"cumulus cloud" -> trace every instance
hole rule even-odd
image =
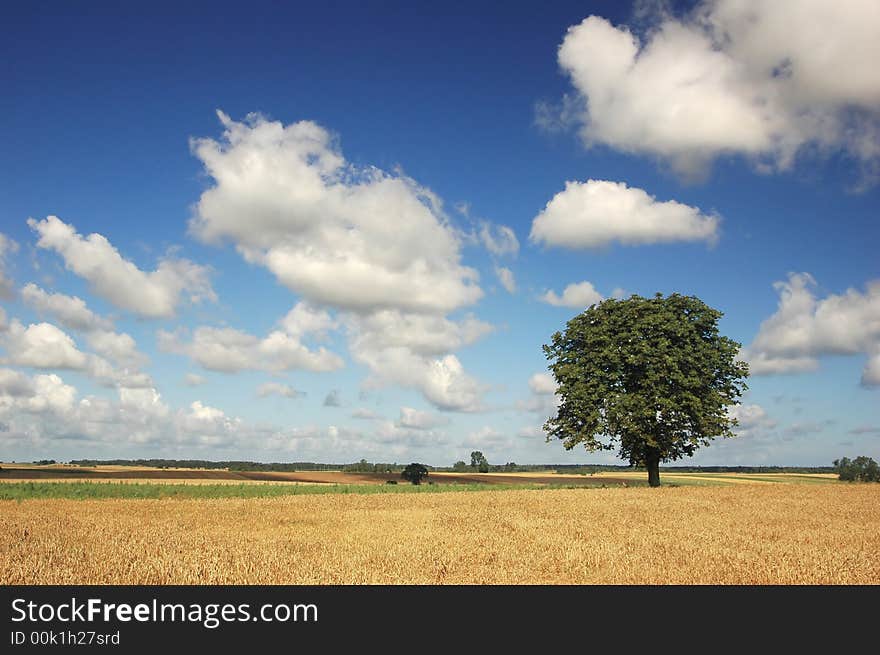
[[[346,162],[328,131],[313,122],[303,121],[286,126],[254,114],[241,124],[218,112],[225,131],[221,140],[197,139],[192,142],[193,153],[201,160],[215,184],[201,195],[190,230],[203,241],[231,240],[248,260],[266,266],[286,286],[312,302],[360,312],[390,308],[424,311],[449,311],[474,302],[482,296],[475,271],[460,264],[460,242],[441,210],[438,197],[406,176],[389,174],[374,168],[358,168]]]
[[[560,402],[560,397],[556,394],[557,386],[555,379],[551,374],[544,372],[539,372],[534,374],[529,378],[528,383],[530,394],[528,398],[517,402],[517,409],[524,411],[538,414],[545,417],[555,415]]]
[[[585,145],[603,144],[622,151],[666,158],[684,176],[701,176],[715,157],[728,154],[746,155],[765,168],[788,169],[798,152],[809,146],[841,151],[875,171],[880,151],[880,78],[867,62],[880,61],[880,7],[872,0],[851,0],[834,4],[818,0],[704,0],[689,15],[679,18],[658,11],[642,40],[625,26],[615,26],[605,19],[594,15],[569,28],[558,51],[558,63],[571,80],[579,102],[565,102],[567,117],[576,116]]]
[[[674,201],[658,201],[642,189],[629,187],[625,183],[591,179],[584,182],[568,181],[564,190],[555,195],[533,221],[530,236],[531,241],[549,246],[573,249],[604,247],[614,242],[631,245],[684,241],[704,241],[712,244],[718,239],[719,220],[717,216],[704,214],[697,208]]]
[[[326,323],[310,310],[299,310],[295,308],[278,323],[282,329],[274,330],[262,339],[246,332],[232,328],[220,328],[201,326],[194,330],[190,341],[185,340],[184,331],[171,332],[159,330],[157,334],[159,348],[164,351],[186,355],[205,369],[230,373],[246,370],[261,370],[274,372],[298,369],[323,372],[337,370],[344,365],[342,359],[322,346],[312,351],[301,342],[301,338],[313,331],[321,329]]]
[[[395,423],[397,427],[419,430],[426,430],[449,424],[449,419],[430,412],[417,410],[409,407],[401,407],[399,417]]]
[[[504,225],[493,224],[487,221],[483,221],[480,226],[479,233],[479,239],[489,253],[497,257],[517,254],[519,250],[519,243],[515,233],[512,228]]]
[[[49,323],[32,324],[25,327],[15,319],[3,337],[3,344],[8,354],[6,360],[13,365],[47,369],[65,369],[82,370],[87,367],[88,357],[78,349],[73,339],[63,331]]]
[[[750,436],[756,433],[774,428],[778,423],[769,416],[762,406],[755,404],[740,404],[728,407],[728,415],[732,418],[737,420],[738,425],[732,429],[738,436]]]
[[[102,385],[109,386],[141,387],[153,384],[148,375],[137,371],[136,366],[117,368],[101,356],[79,350],[73,338],[55,325],[48,323],[31,324],[26,327],[17,320],[13,320],[6,331],[0,334],[0,343],[5,349],[8,355],[0,361],[13,365],[44,369],[73,370],[84,372]],[[109,353],[125,355],[124,360],[139,360],[135,350],[126,350],[121,353]]]
[[[6,259],[9,253],[15,253],[18,249],[18,244],[4,234],[0,233],[0,299],[11,300],[14,296],[14,292],[15,286],[13,281],[7,277],[5,272],[6,264]]]
[[[388,173],[375,168],[355,166],[345,160],[333,136],[326,129],[308,120],[287,125],[252,114],[239,123],[218,111],[224,130],[222,139],[194,139],[191,147],[214,183],[201,196],[189,225],[193,235],[207,243],[232,242],[245,260],[264,266],[316,311],[331,307],[346,330],[353,358],[371,370],[370,385],[391,383],[416,388],[441,408],[477,407],[481,386],[467,375],[451,351],[474,340],[492,328],[471,317],[454,322],[445,316],[482,298],[477,272],[461,263],[462,233],[451,225],[436,194],[400,173]],[[514,233],[508,227],[483,225],[479,237],[490,252],[514,255],[519,246]],[[324,331],[333,330],[337,325],[322,321]],[[286,333],[296,337],[296,331],[287,326]]]
[[[493,331],[493,326],[470,315],[459,321],[452,321],[442,316],[406,313],[396,310],[385,310],[365,316],[350,316],[348,322],[350,348],[355,355],[378,351],[403,349],[418,355],[441,355],[471,344]]]
[[[294,399],[302,396],[305,394],[285,384],[272,382],[267,382],[259,386],[257,390],[257,395],[260,397],[265,397],[273,395]]]
[[[496,266],[494,270],[497,277],[500,283],[507,292],[512,294],[516,292],[516,286],[515,277],[513,271],[506,267]]]
[[[437,408],[452,411],[479,411],[484,408],[483,397],[487,387],[467,373],[457,356],[449,353],[478,340],[493,330],[492,326],[471,316],[455,321],[436,315],[407,313],[394,310],[384,310],[365,316],[349,316],[347,324],[350,354],[357,362],[366,365],[372,373],[367,385],[372,387],[390,383],[417,389]]]
[[[209,270],[186,259],[163,258],[155,271],[145,272],[123,257],[104,236],[94,233],[83,238],[73,227],[52,215],[43,220],[28,219],[28,224],[39,236],[37,247],[54,251],[62,257],[68,269],[89,282],[93,291],[116,306],[147,318],[172,317],[183,295],[190,301],[217,300],[208,278]]]
[[[218,445],[232,441],[241,425],[239,419],[229,419],[221,411],[196,402],[187,410],[172,411],[162,400],[160,394],[153,388],[119,388],[117,400],[94,396],[78,399],[78,391],[55,374],[39,374],[30,379],[30,389],[27,393],[14,395],[0,385],[0,417],[9,428],[0,439],[8,446],[13,442],[36,446],[60,439],[76,439],[86,443],[122,445],[152,443]]]
[[[535,373],[529,378],[528,385],[532,393],[539,395],[550,395],[556,393],[557,385],[555,380],[551,374],[547,373]]]
[[[485,426],[471,433],[460,443],[461,447],[482,449],[490,452],[494,451],[498,453],[509,450],[513,445],[513,441],[503,433],[490,426]]]
[[[112,322],[97,315],[88,308],[84,300],[75,296],[69,296],[59,293],[48,293],[33,283],[29,283],[21,291],[22,300],[42,315],[50,315],[62,325],[70,329],[86,331],[95,330],[107,330],[112,329]]]
[[[553,290],[548,290],[540,299],[546,303],[555,306],[561,306],[580,309],[584,309],[603,300],[603,296],[593,287],[592,283],[586,281],[578,283],[573,283],[566,286],[561,296],[557,295]]]
[[[850,355],[863,353],[870,355],[861,379],[864,385],[876,384],[875,370],[877,353],[880,349],[880,279],[867,282],[865,293],[851,288],[842,294],[830,294],[820,300],[815,294],[816,280],[807,273],[790,273],[787,280],[773,283],[780,297],[777,311],[762,323],[752,343],[742,352],[750,364],[750,373],[757,375],[803,372],[817,369],[819,357],[825,355]]]
[[[327,393],[325,397],[323,402],[323,406],[328,407],[340,407],[342,403],[339,390],[335,389]]]

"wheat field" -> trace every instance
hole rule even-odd
[[[0,505],[0,584],[729,584],[880,584],[880,485],[775,485],[710,487],[513,490],[426,494],[288,496],[264,499],[62,500],[3,501]]]

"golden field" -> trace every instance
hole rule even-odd
[[[700,487],[510,490],[450,493],[288,496],[268,499],[58,500],[3,501],[0,505],[0,584],[343,584],[378,583],[449,584],[880,584],[880,485],[753,485]]]

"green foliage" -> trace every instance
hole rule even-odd
[[[468,470],[467,465],[464,461],[460,460],[453,464],[452,471],[457,472],[465,472]]]
[[[426,466],[418,463],[411,463],[405,467],[401,474],[401,477],[415,485],[421,484],[422,479],[428,476],[428,470]]]
[[[691,296],[657,294],[653,299],[634,296],[624,300],[609,299],[592,306],[568,322],[565,331],[553,334],[551,344],[542,346],[562,398],[556,416],[548,419],[544,426],[548,441],[558,437],[569,450],[580,444],[590,451],[614,449],[633,466],[646,466],[652,486],[659,485],[659,463],[689,456],[716,436],[733,437],[731,428],[738,423],[727,412],[747,388],[748,364],[736,360],[741,344],[719,335],[717,323],[723,314]]]
[[[489,466],[488,462],[486,458],[481,451],[473,451],[471,454],[471,467],[477,470],[482,473],[487,473],[489,470]]]
[[[880,482],[880,467],[872,458],[865,456],[860,456],[852,460],[845,457],[838,460],[834,460],[833,464],[838,475],[840,481],[857,482]]]

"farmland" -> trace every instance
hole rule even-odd
[[[230,488],[283,489],[290,492],[261,497],[214,497],[209,491],[231,485],[165,481],[166,487],[204,488],[202,497],[111,498],[89,499],[29,497],[0,501],[0,584],[408,584],[880,584],[880,485],[839,483],[830,476],[749,476],[703,475],[677,482],[664,474],[665,487],[656,490],[635,485],[642,473],[624,487],[620,475],[572,476],[593,481],[589,486],[561,488],[534,481],[541,476],[521,474],[525,487],[513,488],[509,480],[494,486],[468,484],[423,485],[416,494],[410,485],[324,484],[325,493],[307,493],[304,489],[321,486],[252,481],[232,484]],[[124,482],[78,482],[73,484],[123,488],[153,484],[147,479]],[[57,482],[6,482],[3,487]],[[463,493],[434,493],[440,488]]]

